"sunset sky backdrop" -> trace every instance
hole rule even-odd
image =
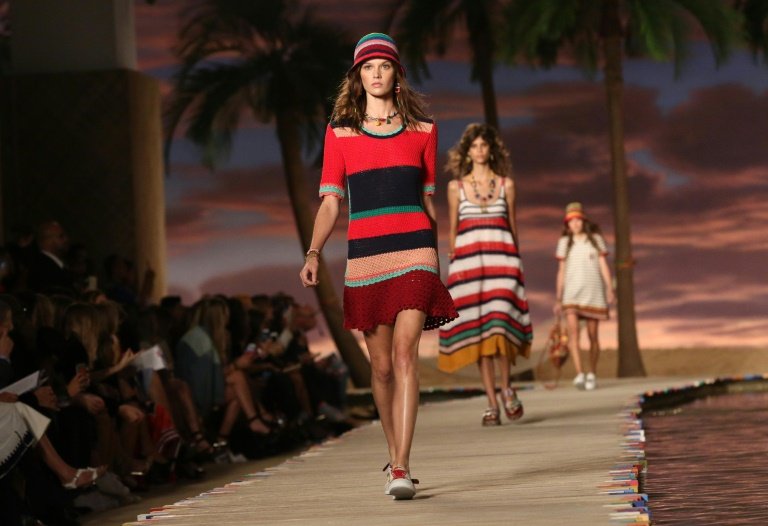
[[[768,345],[768,284],[765,259],[768,251],[768,67],[755,64],[748,52],[740,51],[718,69],[705,42],[694,44],[681,74],[676,80],[672,64],[628,59],[625,72],[626,142],[630,176],[638,331],[641,347]],[[237,135],[230,159],[212,172],[201,166],[197,149],[181,138],[174,142],[166,189],[170,292],[181,294],[189,304],[203,293],[292,293],[300,302],[317,303],[312,293],[301,288],[297,275],[303,258],[288,202],[273,125],[247,120]],[[541,343],[551,317],[556,269],[554,250],[562,225],[562,210],[568,201],[582,200],[588,213],[603,229],[609,246],[613,240],[606,109],[600,76],[590,80],[578,69],[566,64],[547,71],[497,65],[495,79],[503,137],[512,154],[516,184],[520,240],[536,337]],[[469,82],[469,63],[463,35],[458,34],[446,56],[429,60],[432,77],[416,86],[426,95],[439,128],[439,167],[444,164],[446,152],[468,123],[483,119],[479,86]],[[136,2],[140,70],[162,82],[165,94],[175,67],[173,52],[182,0],[159,0],[151,6]],[[320,17],[345,27],[355,39],[369,32],[382,31],[389,1],[307,0]],[[340,294],[346,247],[344,217],[323,253],[334,270]],[[446,274],[447,208],[444,201],[448,175],[439,170],[437,197],[444,278]],[[603,323],[603,346],[615,347],[615,323]],[[308,190],[316,195],[320,171],[309,168]]]

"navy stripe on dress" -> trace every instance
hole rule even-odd
[[[406,233],[391,234],[387,235],[361,239],[349,240],[348,258],[359,258],[382,254],[390,252],[395,252],[420,248],[435,248],[434,232],[430,229],[425,229]]]
[[[408,166],[397,166],[358,172],[347,177],[350,196],[350,213],[356,213],[384,207],[397,206],[421,206],[422,173],[418,167]]]

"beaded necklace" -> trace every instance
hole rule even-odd
[[[366,113],[364,115],[365,120],[372,121],[376,121],[376,126],[380,126],[384,123],[391,124],[391,119],[398,115],[398,111],[394,110],[392,114],[386,117],[378,118],[380,117],[373,117]]]
[[[495,193],[496,185],[496,177],[494,174],[491,178],[489,182],[489,191],[487,196],[481,195],[479,191],[478,184],[473,174],[470,174],[471,181],[471,185],[475,194],[475,198],[479,201],[482,213],[487,213],[487,207],[489,202],[493,197]]]

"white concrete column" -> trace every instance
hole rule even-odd
[[[11,47],[13,67],[15,74],[112,70],[117,69],[136,69],[136,54],[133,0],[11,0],[11,16],[12,30]]]

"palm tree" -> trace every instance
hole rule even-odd
[[[167,114],[167,149],[176,130],[186,116],[186,136],[201,148],[204,164],[211,166],[229,152],[232,136],[243,113],[250,110],[259,121],[274,122],[281,152],[290,201],[303,249],[308,250],[312,235],[314,206],[309,197],[302,155],[303,146],[315,144],[321,136],[330,98],[349,66],[352,44],[338,29],[317,21],[312,12],[301,8],[292,0],[199,0],[185,13],[176,54],[181,64],[175,78]],[[342,310],[326,265],[321,263],[317,293],[319,303],[340,353],[350,369],[355,386],[370,386],[370,365],[352,334],[344,329]]]
[[[399,0],[391,13],[387,26],[396,28],[395,33],[400,50],[408,63],[416,66],[413,72],[417,80],[422,72],[428,76],[429,72],[425,57],[433,48],[440,55],[444,54],[451,36],[462,22],[467,30],[472,56],[471,80],[480,82],[486,123],[499,129],[498,111],[493,81],[495,23],[501,4],[500,0]]]
[[[673,58],[678,72],[685,54],[685,46],[694,22],[702,29],[710,43],[718,64],[725,59],[737,34],[738,17],[735,11],[719,0],[514,0],[506,7],[504,16],[507,27],[503,48],[509,61],[521,57],[532,63],[548,67],[556,64],[560,51],[566,49],[590,73],[602,67],[609,117],[609,140],[614,197],[614,221],[616,244],[616,271],[618,300],[619,354],[618,375],[623,376],[645,375],[645,371],[638,347],[634,303],[633,269],[634,265],[631,246],[629,202],[624,138],[623,87],[623,61],[625,56],[649,56],[657,61]]]
[[[768,0],[733,0],[734,7],[743,14],[744,26],[743,34],[756,59],[762,54],[763,60],[768,59]]]

